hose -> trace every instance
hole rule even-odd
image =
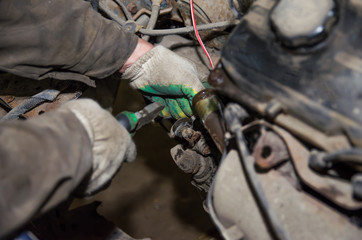
[[[145,35],[154,36],[161,36],[177,34],[187,34],[193,32],[194,30],[193,26],[189,26],[187,27],[183,27],[179,28],[162,30],[146,29],[140,29],[139,32]],[[239,23],[240,22],[236,20],[234,21],[225,21],[214,23],[205,24],[199,25],[197,26],[198,30],[198,31],[202,31],[209,30],[215,28],[220,28],[229,27],[235,25]]]
[[[126,6],[125,7],[124,3],[119,0],[114,0],[121,8],[127,20],[131,20],[133,19],[131,14],[128,10]]]
[[[188,34],[194,31],[194,30],[193,26],[184,27],[172,29],[164,29],[160,30],[148,29],[148,26],[147,27],[146,29],[142,28],[138,31],[141,33],[145,35],[152,36],[161,36],[178,34],[182,35],[183,34]],[[214,23],[205,24],[199,25],[197,26],[198,30],[199,31],[203,31],[212,29],[217,28],[223,28],[232,26],[236,25],[241,21],[237,20],[233,20],[235,21],[225,21]],[[126,25],[126,21],[125,21],[112,11],[109,9],[107,5],[105,5],[103,1],[99,1],[99,8],[110,18],[122,26]],[[157,11],[157,16],[156,18],[155,14],[151,14],[153,17],[153,19],[150,19],[148,25],[153,22],[154,25],[157,21],[158,16],[158,12]],[[148,36],[143,36],[146,37]]]
[[[362,166],[362,149],[356,148],[352,148],[350,149],[342,150],[331,153],[327,153],[319,152],[316,151],[312,153],[309,159],[308,163],[311,168],[320,173],[327,174],[328,170],[334,167],[334,164],[344,163],[356,166]]]
[[[354,148],[351,149],[343,150],[328,154],[322,159],[327,162],[338,163],[349,163],[353,164],[360,165],[362,166],[362,149]]]
[[[160,5],[162,0],[153,0],[152,3],[152,10],[150,19],[147,25],[146,29],[154,29],[155,26],[158,18],[160,9]],[[150,35],[148,35],[143,37],[144,40],[147,41],[150,39]]]

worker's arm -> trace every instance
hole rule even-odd
[[[135,50],[138,42],[137,36],[122,29],[113,21],[108,20],[92,9],[90,3],[82,0],[52,0],[48,1],[38,0],[1,0],[0,5],[0,71],[10,72],[17,75],[35,79],[42,79],[49,77],[60,79],[79,80],[89,84],[93,82],[87,77],[96,78],[104,78],[119,70]]]
[[[142,91],[145,95],[153,101],[158,101],[166,106],[162,116],[170,116],[177,118],[192,115],[190,103],[194,95],[203,88],[199,83],[195,67],[186,60],[178,56],[173,52],[161,47],[154,48],[151,44],[120,28],[116,23],[106,19],[92,9],[89,3],[81,0],[52,0],[48,1],[38,0],[1,0],[0,5],[0,70],[26,77],[36,79],[43,79],[49,77],[64,80],[78,80],[94,86],[94,82],[90,78],[104,78],[118,71],[124,73],[124,78],[131,80],[131,86]],[[164,95],[173,96],[164,100]],[[163,89],[156,89],[159,85]]]
[[[30,120],[6,122],[0,125],[0,210],[1,214],[0,223],[0,239],[29,221],[35,215],[46,211],[68,198],[74,192],[83,195],[90,195],[100,190],[108,183],[118,170],[122,162],[126,160],[132,160],[135,156],[135,147],[128,132],[107,112],[99,107],[93,100],[78,100],[66,104],[59,109]]]

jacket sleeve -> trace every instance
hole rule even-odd
[[[25,77],[36,79],[42,79],[47,77],[78,80],[79,75],[94,78],[104,78],[119,70],[134,50],[137,44],[137,36],[122,29],[114,22],[107,19],[92,9],[90,3],[82,0],[0,0],[0,70]]]
[[[73,113],[69,111],[61,111],[57,110],[43,115],[37,118],[24,121],[5,122],[0,125],[0,211],[0,239],[26,223],[35,215],[46,211],[67,199],[75,189],[79,189],[87,179],[92,169],[92,145],[83,126]]]

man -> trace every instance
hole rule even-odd
[[[197,77],[196,69],[191,63],[163,47],[153,45],[122,29],[115,23],[104,18],[98,13],[92,10],[90,4],[84,1],[64,0],[1,0],[0,5],[0,70],[21,76],[40,80],[48,78],[79,81],[95,87],[95,79],[102,79],[118,71],[123,74],[123,79],[129,80],[132,87],[139,90],[150,100],[160,102],[166,105],[161,116],[178,118],[192,115],[191,102],[194,95],[204,88]],[[0,238],[7,236],[17,230],[37,214],[47,211],[66,199],[72,192],[83,196],[93,194],[106,186],[117,171],[123,161],[129,161],[135,158],[135,147],[129,134],[109,113],[100,108],[98,104],[90,100],[80,100],[68,103],[57,110],[34,119],[23,122],[5,122],[0,125],[0,213]]]

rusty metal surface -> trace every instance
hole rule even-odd
[[[310,152],[296,139],[289,133],[283,129],[277,126],[273,126],[273,130],[279,134],[283,139],[287,145],[290,154],[296,170],[298,175],[304,184],[305,184],[314,190],[339,206],[348,210],[357,210],[362,209],[362,201],[358,201],[353,198],[352,193],[352,184],[349,182],[344,180],[326,176],[317,173],[310,169],[308,165],[308,161],[310,156]]]
[[[329,152],[350,148],[351,146],[346,136],[341,134],[332,135],[328,135],[322,132],[293,116],[283,112],[273,112],[274,115],[271,115],[270,110],[273,104],[278,104],[278,101],[262,102],[258,99],[247,92],[243,91],[231,81],[222,68],[216,68],[209,76],[208,81],[215,89],[219,94],[224,95],[232,99],[248,109],[254,111],[272,120],[278,125],[286,129],[299,138],[317,147]],[[230,65],[228,71],[232,71],[233,66]]]
[[[57,108],[66,102],[70,100],[78,98],[82,93],[85,88],[83,84],[74,82],[56,81],[58,80],[41,81],[25,79],[11,75],[5,75],[0,80],[0,98],[3,102],[7,104],[10,109],[6,109],[6,113],[7,111],[18,106],[25,101],[27,101],[31,96],[35,95],[45,89],[53,88],[58,89],[62,91],[56,98],[53,102],[45,102],[25,113],[23,117],[27,118],[31,118],[52,110]]]
[[[262,101],[266,103],[272,99],[279,101],[283,107],[284,113],[291,116],[329,136],[345,135],[352,144],[358,147],[362,146],[361,105],[358,97],[361,89],[360,72],[357,66],[361,59],[360,42],[354,42],[352,37],[345,36],[359,36],[362,29],[355,24],[362,17],[359,4],[348,1],[340,8],[341,17],[333,32],[323,44],[317,45],[313,48],[304,48],[304,53],[318,52],[318,54],[298,54],[294,52],[284,51],[282,45],[275,41],[274,31],[270,26],[269,16],[274,4],[279,1],[262,0],[255,2],[248,13],[230,35],[227,43],[223,49],[221,61],[227,73],[245,94],[251,95],[258,101]],[[328,59],[330,67],[326,67],[323,59]],[[335,46],[348,46],[348,48],[339,48]]]
[[[285,144],[281,138],[278,135],[271,131],[267,131],[263,126],[261,129],[261,134],[256,143],[253,150],[253,154],[252,154],[255,159],[255,163],[259,169],[265,170],[269,170],[274,167],[279,165],[285,161],[289,158],[289,154]]]
[[[151,15],[151,1],[147,2],[148,1],[138,0],[130,0],[128,1],[124,0],[120,0],[126,7],[129,12],[132,16],[133,20],[137,20],[140,16],[144,14]],[[108,8],[123,19],[126,20],[125,14],[123,12],[120,6],[113,0],[102,0],[103,3],[108,6]],[[161,3],[159,15],[163,15],[167,14],[171,12],[173,8],[173,4],[170,0],[166,0]]]
[[[46,102],[38,106],[23,115],[27,118],[30,118],[35,117],[44,113],[55,109],[59,107],[63,104],[70,100],[78,98],[81,94],[81,90],[76,92],[70,93],[62,93],[52,102]],[[13,109],[25,101],[29,99],[30,95],[29,97],[14,97],[11,102],[10,100],[8,103]],[[8,96],[0,96],[0,98],[5,99],[9,99]]]
[[[287,144],[290,153],[299,176],[305,184],[340,206],[352,210],[362,208],[362,203],[352,199],[352,191],[350,183],[328,177],[321,176],[309,169],[308,164],[309,152],[306,148],[287,132],[283,129],[283,133],[289,137],[283,135],[276,131],[284,140]],[[274,118],[274,122],[278,125],[286,129],[295,136],[318,148],[324,149],[329,152],[337,150],[350,148],[350,144],[345,135],[328,135],[312,127],[292,116],[285,113],[280,113]],[[267,103],[260,102],[239,89],[226,75],[222,69],[215,69],[210,75],[208,81],[220,93],[230,97],[249,109],[256,111],[263,116],[267,116]],[[272,129],[280,129],[282,128],[276,127]]]
[[[203,10],[210,20],[212,22],[216,22],[228,20],[233,20],[235,17],[229,5],[228,0],[194,0],[194,4],[196,4]]]
[[[193,126],[192,120],[188,118],[182,118],[184,119],[179,119],[171,128],[170,133],[170,137],[173,138],[179,138],[187,141],[188,144],[190,148],[204,156],[210,155],[212,152],[204,134],[199,131],[194,130],[192,124]]]
[[[259,121],[254,121],[246,125],[242,128],[245,135],[249,142],[255,142],[255,144],[251,147],[253,150],[252,154],[256,161],[259,154],[255,153],[255,149],[259,142],[261,136],[266,136],[266,133],[273,137],[268,137],[270,141],[267,146],[276,144],[277,148],[273,150],[275,155],[270,154],[271,160],[274,161],[275,165],[271,164],[271,166],[262,156],[263,163],[268,164],[268,168],[261,168],[255,163],[258,168],[257,170],[264,170],[259,172],[265,172],[265,170],[271,170],[272,168],[285,178],[291,185],[300,190],[301,188],[300,184],[293,167],[292,161],[290,161],[290,155],[286,144],[282,138],[277,133],[273,131],[273,125],[263,120],[257,120]],[[256,142],[252,138],[258,138]],[[279,150],[285,153],[278,153]],[[258,132],[266,132],[265,134],[261,133]],[[260,143],[265,143],[265,140]],[[260,144],[259,147],[263,147]]]
[[[186,173],[192,174],[192,184],[199,189],[207,192],[212,182],[214,175],[216,171],[216,165],[213,157],[209,156],[206,157],[190,149],[185,149],[180,143],[170,150],[171,155],[174,161],[179,168]]]
[[[315,239],[321,240],[340,239],[359,239],[361,235],[361,229],[353,225],[347,217],[342,215],[324,203],[303,192],[296,189],[283,177],[276,171],[272,170],[267,173],[258,174],[261,183],[271,207],[275,210],[292,239],[304,240]],[[274,239],[269,235],[269,231],[254,199],[253,194],[248,185],[238,153],[234,150],[231,150],[226,157],[222,160],[215,177],[213,185],[209,192],[208,199],[208,204],[210,215],[225,239],[229,240],[242,239]]]
[[[194,0],[195,14],[195,20],[197,25],[201,24],[212,23],[223,21],[230,21],[236,19],[228,4],[228,0]],[[223,46],[228,36],[222,33],[223,29],[218,29],[214,30],[204,31],[200,32],[200,37],[205,40],[210,40],[206,42],[206,46],[213,47],[219,49]],[[179,11],[183,19],[186,26],[190,26],[192,25],[191,21],[189,1],[187,0],[182,0],[177,2],[176,7]],[[191,36],[195,39],[195,36],[192,32]]]

